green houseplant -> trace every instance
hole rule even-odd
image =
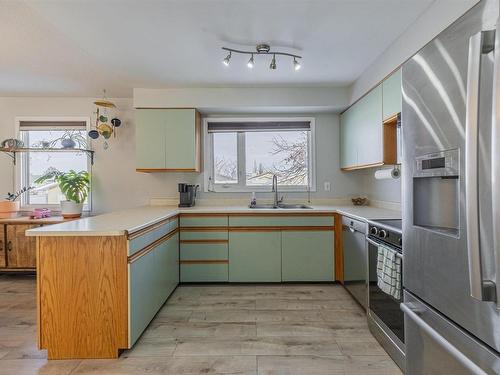
[[[35,180],[35,184],[41,184],[45,182],[56,182],[67,200],[61,202],[61,213],[64,218],[73,218],[80,217],[82,212],[83,204],[87,197],[90,190],[90,178],[87,171],[82,171],[78,172],[71,170],[68,172],[61,172],[54,168],[50,168],[42,176]]]

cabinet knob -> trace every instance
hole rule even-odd
[[[8,251],[12,251],[12,242],[10,241],[8,241],[7,245],[7,249]]]

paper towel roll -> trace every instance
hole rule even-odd
[[[379,180],[386,179],[398,179],[400,176],[400,172],[399,168],[393,168],[391,169],[387,169],[377,170],[375,173],[375,179]]]

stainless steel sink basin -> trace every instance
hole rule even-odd
[[[249,208],[254,209],[276,209],[279,207],[272,205],[274,204],[259,204],[255,205],[250,205]]]
[[[311,209],[313,208],[304,204],[281,204],[280,203],[279,208],[286,209]]]
[[[287,204],[281,203],[277,206],[276,206],[272,204],[259,204],[252,206],[248,206],[252,209],[312,209],[312,207],[302,204]]]

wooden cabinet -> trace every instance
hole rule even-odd
[[[281,282],[281,231],[252,231],[231,231],[229,234],[229,282]]]
[[[340,168],[345,171],[393,164],[397,164],[397,131],[395,117],[401,110],[401,72],[398,70],[340,115]]]
[[[6,265],[6,250],[5,231],[5,225],[1,224],[0,225],[0,268],[4,268]]]
[[[317,231],[310,230],[306,231],[282,231],[282,281],[334,281],[334,235],[332,230]]]
[[[400,113],[402,109],[402,78],[401,69],[399,69],[385,79],[382,84],[383,92],[383,119],[384,121],[393,117]]]
[[[197,172],[201,171],[201,115],[194,109],[136,109],[136,170],[142,172],[163,172],[174,171]]]
[[[35,270],[36,266],[36,239],[33,237],[28,237],[24,234],[26,230],[40,226],[36,224],[6,224],[4,225],[0,225],[1,236],[0,237],[0,267],[4,270]]]

